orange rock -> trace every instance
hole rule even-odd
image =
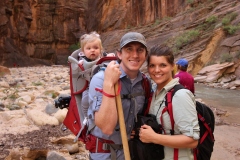
[[[9,69],[9,68],[1,66],[0,67],[0,77],[8,74],[11,74],[10,70]]]

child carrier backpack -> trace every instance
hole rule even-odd
[[[198,118],[200,129],[200,138],[197,147],[193,150],[194,152],[194,160],[210,160],[213,149],[215,139],[213,134],[215,126],[215,118],[213,112],[209,107],[204,104],[200,102],[196,101],[196,107]],[[176,85],[167,93],[166,98],[166,106],[163,111],[162,114],[167,111],[169,113],[172,129],[171,133],[173,136],[174,132],[174,121],[172,109],[172,98],[177,90],[185,88],[181,85],[179,84],[177,85]],[[174,160],[178,160],[178,149],[174,149]]]
[[[97,73],[100,69],[102,67],[106,67],[109,62],[113,60],[117,60],[117,57],[104,57],[98,60],[91,62],[83,63],[83,65],[80,65],[78,61],[78,52],[73,52],[68,58],[70,69],[70,84],[71,96],[69,105],[64,105],[68,107],[68,111],[63,123],[66,127],[66,129],[69,129],[76,137],[74,141],[75,141],[79,140],[86,144],[87,140],[88,128],[87,124],[87,120],[84,116],[84,112],[82,107],[81,106],[82,96],[82,92],[84,92],[88,87],[88,85],[93,75]],[[146,97],[150,97],[151,92],[151,88],[149,79],[143,74],[143,77],[142,84],[145,91],[145,95]],[[145,104],[147,104],[148,98],[145,98]],[[89,69],[84,69],[84,68],[88,68]]]
[[[82,106],[81,108],[82,94],[87,88],[89,83],[94,73],[98,71],[100,67],[102,67],[108,63],[112,60],[116,60],[116,57],[104,57],[95,61],[90,62],[84,61],[83,65],[79,64],[78,57],[78,49],[77,51],[72,53],[68,58],[70,70],[70,85],[71,97],[70,102],[68,107],[68,111],[63,123],[66,127],[68,129],[75,135],[76,135],[75,141],[79,140],[83,142],[85,141],[85,137],[87,130],[87,121],[84,116],[84,112]]]

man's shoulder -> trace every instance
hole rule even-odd
[[[101,80],[104,80],[104,70],[100,69],[102,70],[100,70],[96,73],[95,73],[90,81],[90,83]]]

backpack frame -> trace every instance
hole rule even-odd
[[[68,58],[69,62],[70,72],[70,82],[71,98],[67,114],[63,122],[63,123],[66,127],[66,129],[69,129],[76,137],[74,141],[76,142],[78,140],[83,141],[81,142],[85,143],[87,142],[87,138],[88,132],[87,121],[84,117],[83,109],[81,106],[82,96],[82,92],[86,90],[88,86],[89,82],[94,74],[95,74],[99,71],[101,67],[105,67],[107,62],[108,63],[113,60],[117,60],[117,57],[104,57],[98,60],[94,66],[84,71],[84,67],[78,63],[78,52],[73,52]],[[147,78],[145,74],[141,74],[143,75],[142,85],[145,92],[145,102],[144,107],[146,108],[150,97],[152,92],[151,91],[151,83],[149,79]]]

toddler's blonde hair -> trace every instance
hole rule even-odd
[[[100,46],[101,54],[103,53],[103,48],[102,43],[100,37],[100,35],[95,31],[91,32],[89,34],[85,34],[81,36],[80,41],[81,49],[84,53],[83,47],[84,49],[84,47],[87,43],[92,42],[96,40],[98,41]]]

